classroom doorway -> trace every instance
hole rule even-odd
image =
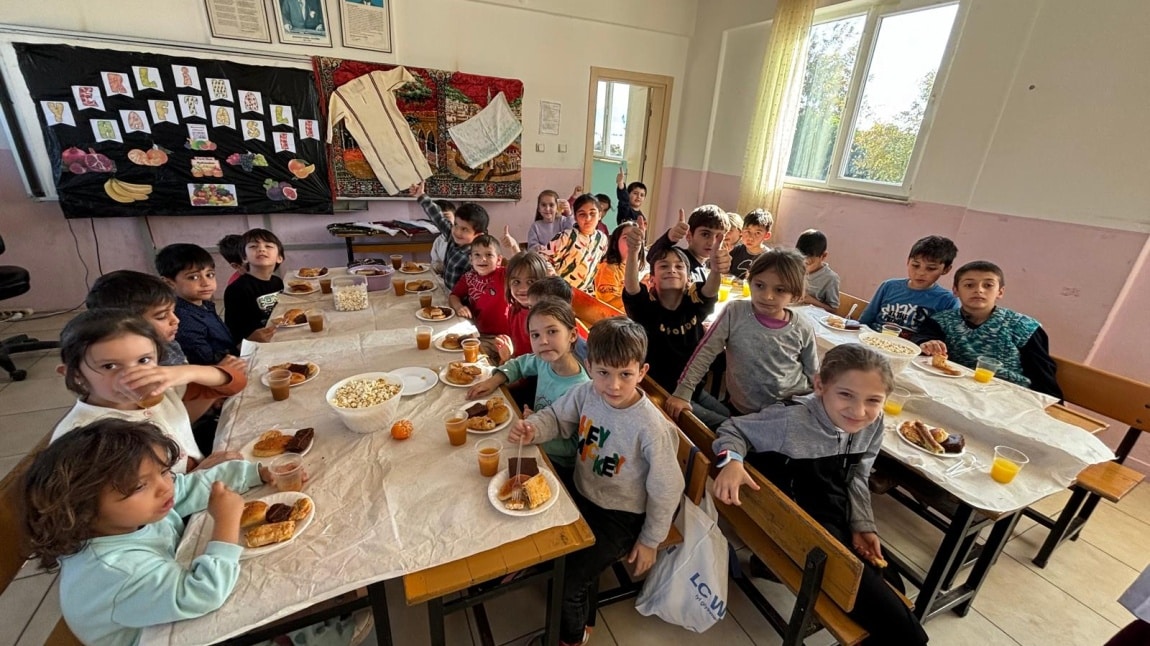
[[[647,216],[652,230],[658,230],[658,196],[662,173],[673,82],[673,77],[597,67],[591,67],[583,187],[592,194],[604,193],[610,197],[613,207],[603,220],[611,231],[617,223],[616,177],[623,171],[627,182],[641,181],[649,188],[642,210]]]

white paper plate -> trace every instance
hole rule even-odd
[[[240,557],[242,561],[282,549],[291,543],[311,525],[317,510],[312,499],[312,512],[301,521],[296,521],[295,530],[291,538],[285,541],[257,548],[244,548]],[[280,492],[257,499],[266,503],[270,506],[277,503],[292,505],[299,499],[304,498],[311,500],[308,495],[298,492]],[[241,541],[245,540],[241,534]],[[240,530],[242,535],[244,530]]]
[[[468,433],[480,435],[488,435],[499,431],[505,428],[513,422],[517,417],[513,405],[504,398],[500,397],[491,397],[480,400],[474,400],[468,401],[460,406],[460,410],[465,410],[476,403],[481,403],[485,404],[490,399],[499,398],[507,405],[511,412],[509,418],[502,423],[496,425],[493,429],[487,430],[476,430],[468,428]]]
[[[415,271],[403,268],[399,269],[399,273],[410,274],[418,274],[427,272],[430,268],[430,265],[426,263],[415,263],[419,265],[420,269]]]
[[[451,353],[463,353],[462,347],[455,349],[446,348],[443,344],[446,336],[452,332],[444,332],[433,337],[433,346],[438,350]],[[458,332],[454,332],[454,333],[458,334]]]
[[[259,440],[259,435],[240,448],[240,452],[247,461],[256,463],[264,461],[269,462],[279,456],[265,457],[256,457],[253,452],[256,444]],[[278,430],[287,435],[293,435],[299,428],[280,428],[273,426],[261,432],[261,434],[270,430]],[[313,441],[309,445],[300,455],[305,456],[311,452],[315,445],[319,437],[313,437]]]
[[[303,327],[308,325],[307,321],[300,323],[295,323],[287,324],[278,322],[282,320],[282,316],[278,317],[272,317],[268,322],[269,327],[273,325],[278,328],[283,328],[287,329]]]
[[[305,296],[314,294],[320,291],[320,287],[315,284],[311,284],[309,290],[305,291],[293,291],[289,285],[286,285],[284,290],[281,291],[282,294],[290,296]]]
[[[945,378],[957,379],[969,377],[973,375],[973,371],[952,361],[949,365],[958,370],[960,374],[954,375],[948,374],[936,368],[931,365],[932,357],[927,356],[915,358],[910,364],[915,367],[932,375]]]
[[[428,318],[422,315],[422,308],[417,309],[415,313],[416,318],[422,321],[431,322],[442,322],[453,319],[456,315],[455,312],[448,307],[443,307],[441,308],[447,310],[448,314],[445,318],[438,319]]]
[[[403,384],[403,388],[401,392],[401,396],[417,395],[428,391],[438,383],[439,379],[433,370],[423,367],[405,367],[397,369],[391,370],[391,374],[402,380]]]
[[[857,329],[852,329],[838,328],[833,326],[828,323],[826,318],[817,318],[818,322],[824,327],[833,331],[842,332],[857,333],[863,329],[862,325]]]
[[[430,287],[426,287],[421,289],[411,289],[405,286],[406,292],[414,294],[419,294],[431,292],[436,290],[438,285],[433,281],[428,281],[431,283]]]
[[[896,426],[894,429],[894,433],[906,444],[923,453],[938,458],[947,459],[960,458],[967,454],[965,446],[959,453],[950,453],[936,454],[912,442],[903,435]]]
[[[320,369],[318,365],[311,362],[290,362],[300,364],[307,363],[311,367],[315,368],[314,372],[309,370],[310,375],[302,382],[291,384],[292,388],[306,384],[318,376]],[[265,371],[260,380],[263,385],[270,388],[269,381],[269,372]]]
[[[331,271],[324,267],[322,273],[316,276],[301,276],[298,269],[293,273],[293,277],[303,280],[317,280],[326,276]]]
[[[446,366],[439,371],[439,379],[447,386],[459,388],[467,388],[490,376],[492,369],[488,366],[476,363],[465,363],[464,366],[474,366],[479,367],[482,371],[480,375],[476,377],[470,382],[466,384],[456,384],[451,382],[447,378],[448,367]]]
[[[488,489],[488,498],[493,507],[502,513],[512,516],[531,516],[542,513],[554,505],[558,498],[561,486],[556,476],[544,466],[540,466],[539,470],[545,477],[552,493],[551,498],[535,509],[513,510],[507,509],[498,499],[498,492],[509,477],[508,469],[504,469],[491,478]]]

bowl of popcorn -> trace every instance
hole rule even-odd
[[[356,311],[368,309],[368,278],[360,275],[354,275],[336,278],[332,279],[332,293],[335,309],[339,311]]]
[[[370,372],[351,376],[336,383],[326,392],[326,400],[347,427],[354,432],[365,434],[389,430],[398,409],[403,382],[388,372]]]
[[[873,332],[863,332],[859,334],[859,342],[876,351],[888,359],[893,373],[897,375],[909,365],[913,359],[921,354],[921,350],[915,343],[899,337]]]
[[[348,271],[349,275],[356,276],[362,276],[366,278],[368,291],[386,291],[391,289],[391,283],[393,275],[395,271],[392,267],[380,265],[360,265],[348,267]]]

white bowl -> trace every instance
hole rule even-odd
[[[401,379],[387,372],[371,372],[360,374],[341,380],[330,387],[325,396],[326,401],[350,430],[364,434],[389,430],[398,410],[403,383]],[[396,393],[388,399],[378,404],[361,408],[347,408],[336,405],[333,401],[336,391],[347,383],[359,380],[374,380],[383,379],[397,387]]]
[[[385,291],[391,289],[392,278],[395,272],[393,268],[389,266],[377,265],[356,265],[348,268],[348,275],[361,275],[367,279],[367,287],[368,291]],[[376,270],[382,273],[373,275],[359,274],[360,270]]]
[[[921,354],[919,346],[908,340],[895,336],[872,332],[860,332],[859,337],[860,343],[887,358],[893,373],[897,375],[910,365],[913,359]]]

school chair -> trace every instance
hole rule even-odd
[[[18,369],[12,360],[10,355],[18,353],[57,348],[60,344],[56,341],[41,341],[25,334],[21,334],[0,340],[0,366],[8,372],[12,381],[23,381],[27,375],[26,370]],[[30,287],[30,273],[23,267],[2,265],[0,269],[0,301],[16,297],[29,291]],[[3,238],[0,235],[0,254],[4,254],[5,248]]]

